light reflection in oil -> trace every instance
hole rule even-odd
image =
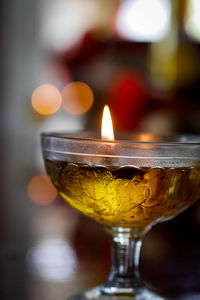
[[[67,282],[73,279],[76,272],[77,266],[77,259],[76,255],[74,251],[66,240],[61,236],[49,236],[44,239],[40,241],[37,245],[29,250],[26,257],[27,267],[31,274],[32,274],[47,282]]]

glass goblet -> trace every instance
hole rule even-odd
[[[138,276],[138,266],[140,250],[143,236],[157,223],[167,220],[177,215],[198,200],[200,196],[200,138],[195,136],[158,136],[151,134],[140,134],[132,136],[128,139],[111,141],[85,137],[83,134],[78,135],[58,133],[42,133],[41,138],[43,156],[47,172],[60,195],[72,206],[80,212],[102,224],[112,239],[112,257],[111,270],[107,281],[102,285],[72,297],[71,299],[121,299],[128,297],[139,300],[158,300],[163,298],[149,290],[143,285]]]

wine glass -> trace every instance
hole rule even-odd
[[[102,224],[112,239],[112,257],[111,270],[107,281],[102,285],[72,297],[71,299],[121,299],[128,297],[139,300],[158,300],[164,298],[155,294],[144,286],[138,277],[138,266],[140,250],[143,236],[157,223],[168,220],[181,212],[198,200],[200,196],[200,137],[182,135],[160,136],[149,134],[137,134],[130,137],[112,141],[98,139],[90,133],[85,138],[84,134],[42,133],[41,138],[43,156],[47,172],[60,195],[72,206],[80,212]]]

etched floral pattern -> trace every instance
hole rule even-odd
[[[47,171],[61,196],[71,205],[81,212],[99,222],[109,226],[136,227],[144,227],[159,221],[173,217],[197,200],[200,196],[200,167],[190,168],[146,168],[124,167],[119,168],[115,167],[97,167],[57,161],[51,161],[47,160],[46,165]]]

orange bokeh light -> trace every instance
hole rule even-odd
[[[86,84],[82,82],[72,82],[68,84],[64,87],[62,92],[63,102],[63,106],[66,111],[72,114],[77,115],[83,114],[87,112],[91,107],[93,103],[94,98],[93,93],[90,87]]]
[[[39,174],[35,176],[29,181],[27,188],[27,191],[29,196],[32,201],[33,202],[39,205],[43,206],[47,205],[51,203],[56,199],[57,193],[56,189],[55,188],[51,182],[50,178],[46,175],[42,174]]]
[[[31,101],[33,109],[38,113],[42,115],[49,115],[53,114],[57,112],[61,106],[62,102],[62,97],[60,92],[55,86],[44,84],[46,85],[41,85],[35,89],[32,95]]]

